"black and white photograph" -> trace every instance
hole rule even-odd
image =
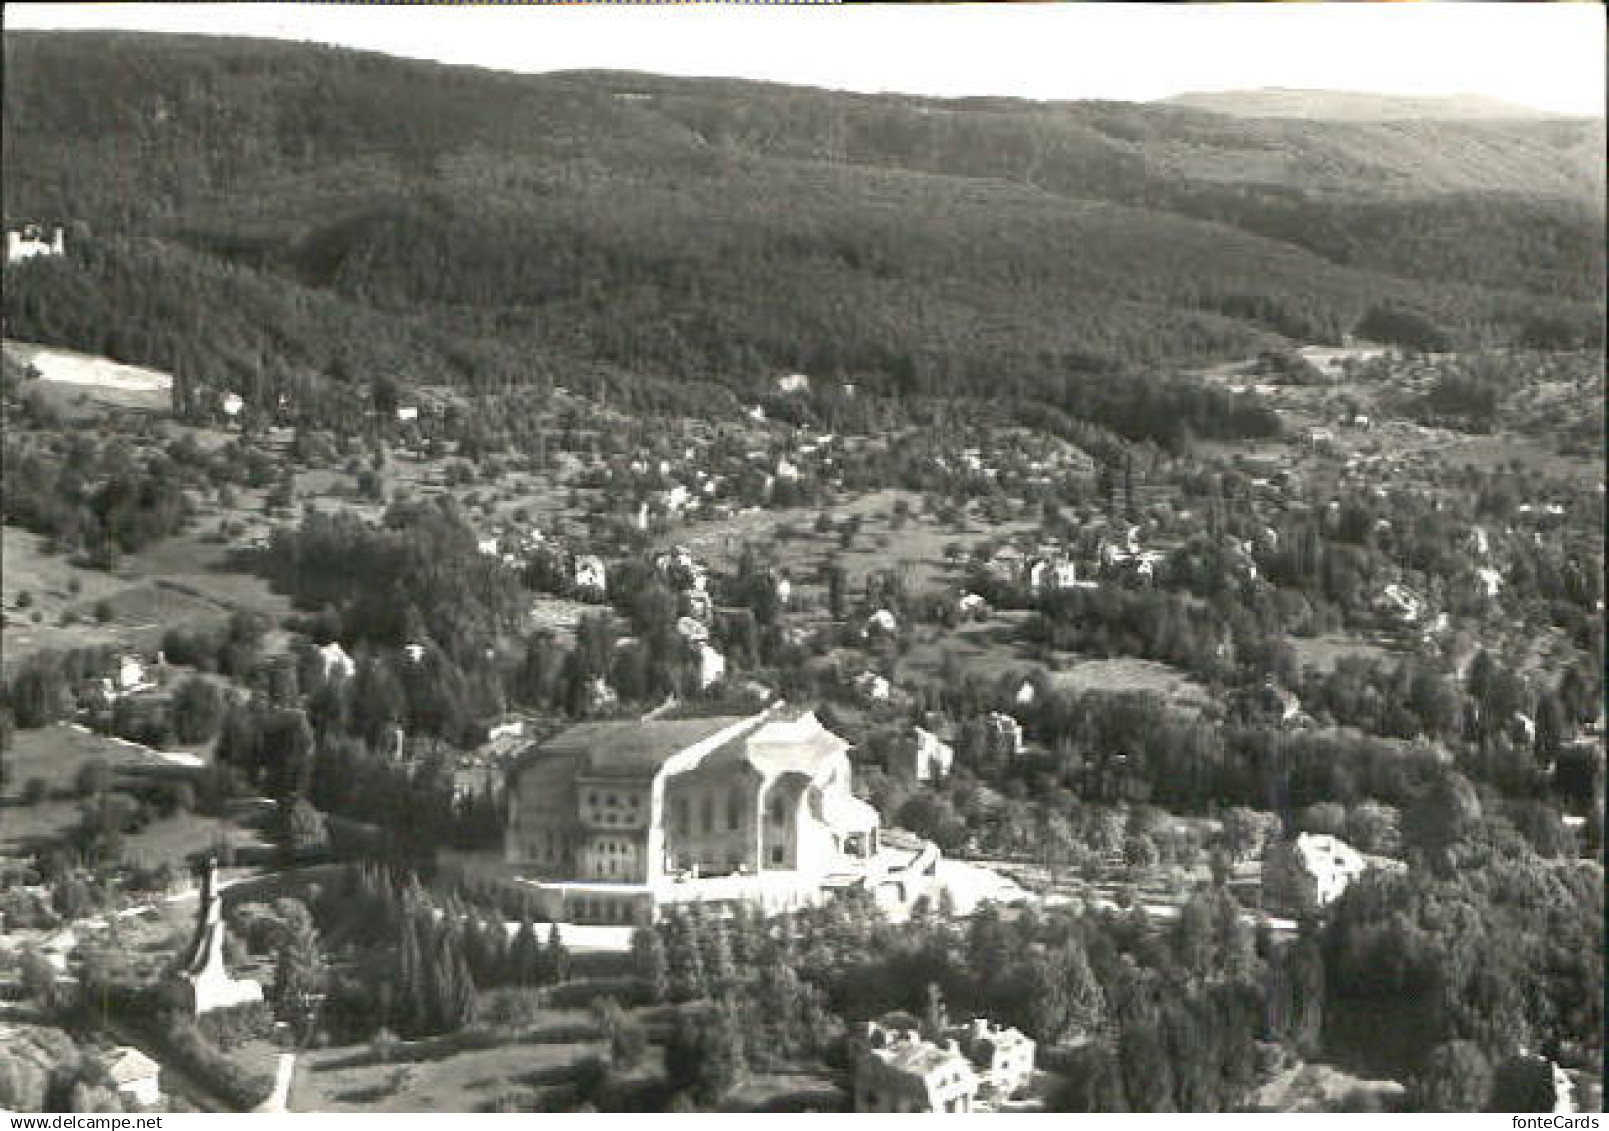
[[[1604,1049],[1605,9],[1597,3],[4,4],[2,365],[0,384],[0,1126],[151,1131],[202,1117],[622,1113],[1484,1114],[1486,1128],[1599,1128]]]

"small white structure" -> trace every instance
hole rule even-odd
[[[231,418],[238,416],[244,410],[245,402],[241,396],[233,392],[227,392],[221,397],[220,408],[224,415]]]
[[[1294,837],[1271,844],[1265,852],[1262,868],[1263,894],[1272,906],[1307,911],[1326,907],[1340,897],[1353,880],[1369,869],[1368,860],[1339,838],[1326,834],[1301,833]]]
[[[28,225],[19,230],[8,230],[6,234],[7,264],[38,257],[65,256],[65,242],[63,228],[56,226],[47,240],[42,229],[35,225]]]
[[[879,609],[867,619],[864,630],[867,637],[878,636],[892,637],[898,634],[898,623],[893,613],[886,609]]]
[[[717,650],[705,642],[699,642],[695,647],[695,654],[697,665],[697,679],[700,689],[707,689],[725,678],[727,665],[724,656]]]
[[[602,559],[594,555],[581,555],[576,558],[573,570],[573,579],[575,587],[581,591],[601,596],[607,592],[607,571]]]
[[[396,419],[399,423],[404,423],[416,421],[419,416],[419,410],[417,406],[398,406],[395,413]]]
[[[1037,559],[1028,567],[1028,581],[1030,589],[1034,592],[1056,591],[1073,588],[1077,585],[1077,573],[1075,563],[1066,559]]]
[[[119,658],[116,687],[119,692],[124,694],[149,688],[155,685],[148,678],[145,667],[137,656],[125,655]]]
[[[1398,583],[1390,583],[1383,587],[1376,605],[1384,612],[1407,624],[1417,623],[1423,613],[1423,602],[1413,591]]]
[[[102,1058],[106,1072],[117,1092],[146,1108],[156,1107],[163,1099],[159,1085],[160,1065],[137,1049],[121,1045],[108,1051]]]
[[[978,594],[970,592],[964,594],[958,599],[956,607],[957,613],[963,618],[980,618],[986,615],[988,610],[986,601]]]
[[[688,507],[693,499],[692,493],[685,485],[677,484],[666,491],[661,500],[667,513],[676,514]]]
[[[338,642],[332,641],[317,650],[321,664],[323,676],[327,679],[344,679],[353,677],[357,671],[355,662]]]
[[[918,782],[940,782],[950,774],[954,760],[954,749],[931,732],[921,727],[913,727],[895,738],[890,748],[888,769],[892,772]]]
[[[523,736],[525,729],[525,721],[521,719],[515,719],[488,728],[487,741],[491,743],[500,739]]]
[[[709,637],[709,629],[702,621],[691,616],[681,616],[676,623],[676,631],[687,643],[696,645],[708,641]]]
[[[421,643],[413,642],[404,646],[403,651],[406,656],[411,663],[418,664],[422,662],[425,651],[425,646]]]
[[[888,680],[879,674],[868,670],[855,677],[853,684],[856,695],[869,702],[887,702],[891,695],[892,687]]]
[[[811,380],[807,375],[794,373],[777,378],[776,385],[779,392],[786,393],[801,393],[808,392],[811,386]]]
[[[1502,576],[1500,572],[1487,566],[1477,570],[1477,579],[1485,596],[1490,599],[1494,599],[1500,594],[1502,583]]]
[[[1023,732],[1020,723],[1012,716],[999,712],[989,712],[982,720],[986,740],[991,751],[998,750],[1009,756],[1015,756],[1024,752]]]

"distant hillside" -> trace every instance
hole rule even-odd
[[[1244,117],[1292,117],[1316,120],[1385,121],[1419,120],[1442,121],[1504,121],[1554,119],[1561,116],[1475,94],[1439,96],[1411,96],[1358,92],[1279,88],[1268,88],[1246,91],[1185,92],[1159,101],[1171,105]]]
[[[784,370],[839,375],[885,391],[1014,393],[1057,400],[1071,377],[1164,369],[1187,361],[1248,354],[1284,339],[1335,341],[1376,304],[1410,306],[1457,338],[1506,340],[1542,316],[1585,338],[1600,331],[1603,255],[1601,122],[1330,122],[1238,118],[1173,106],[854,95],[752,83],[595,72],[524,77],[298,44],[196,37],[49,33],[5,36],[4,203],[7,222],[63,219],[72,225],[70,261],[7,269],[5,308],[12,335],[174,369],[205,381],[406,379],[501,384],[602,381],[660,398],[715,383],[741,392]]]

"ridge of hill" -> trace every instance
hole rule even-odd
[[[1552,120],[1567,116],[1472,93],[1441,95],[1407,95],[1326,89],[1270,87],[1250,90],[1189,91],[1158,100],[1166,104],[1243,117],[1299,117],[1314,120],[1388,121],[1405,119],[1463,121],[1494,120]]]
[[[1056,401],[1065,380],[1251,353],[1286,339],[1334,342],[1379,304],[1410,307],[1457,340],[1509,340],[1540,318],[1579,342],[1602,334],[1602,123],[1575,119],[1327,122],[1236,118],[1184,106],[858,95],[755,83],[602,72],[515,75],[286,42],[104,33],[26,33],[5,35],[4,204],[7,222],[65,219],[73,232],[68,260],[9,267],[4,307],[12,335],[195,374],[201,381],[393,379],[539,385],[584,370],[616,383],[748,390],[778,371],[822,372],[898,394],[1001,392]]]

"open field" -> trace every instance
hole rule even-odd
[[[78,823],[80,801],[73,788],[79,769],[95,759],[104,760],[113,770],[113,788],[179,778],[211,758],[204,748],[159,752],[112,737],[96,734],[72,723],[17,732],[10,755],[12,776],[0,801],[0,855],[24,855],[61,837]],[[132,862],[152,866],[165,862],[181,864],[192,854],[227,839],[236,849],[264,850],[267,844],[256,830],[235,820],[179,811],[170,817],[156,819],[124,837],[125,856]],[[21,800],[30,780],[43,782],[47,798],[28,805]]]
[[[5,610],[4,664],[7,670],[38,651],[106,647],[151,654],[158,650],[163,632],[174,626],[202,627],[221,624],[237,609],[258,612],[276,621],[290,611],[289,601],[271,592],[263,580],[229,569],[227,560],[231,547],[214,542],[195,531],[177,535],[128,558],[116,573],[80,568],[62,556],[46,553],[44,537],[7,525],[3,530],[3,559],[0,564]]]
[[[276,623],[293,610],[289,599],[273,592],[264,579],[242,571],[231,564],[230,556],[239,547],[238,543],[219,543],[194,531],[169,538],[130,558],[131,564],[145,575],[163,578],[171,592],[189,595],[211,603],[225,615],[236,610],[257,613]]]
[[[171,406],[172,377],[153,369],[119,363],[106,358],[24,342],[8,340],[2,345],[7,357],[23,366],[30,367],[40,375],[33,385],[48,402],[69,417],[105,410],[122,411],[166,412]]]
[[[915,626],[909,632],[911,646],[901,659],[901,669],[933,678],[940,674],[945,656],[953,656],[963,672],[987,679],[993,679],[1009,672],[1024,671],[1031,665],[1026,649],[1019,641],[1020,627],[1030,614],[1022,610],[996,610],[985,620],[966,623],[953,630],[931,625]]]
[[[1374,1080],[1352,1075],[1325,1064],[1300,1064],[1280,1073],[1253,1093],[1248,1105],[1253,1111],[1274,1112],[1328,1112],[1390,1109],[1391,1105],[1399,1101],[1404,1090],[1401,1084],[1387,1080]]]
[[[1337,633],[1329,633],[1321,636],[1309,638],[1289,637],[1289,642],[1301,666],[1325,673],[1333,672],[1341,659],[1359,658],[1376,660],[1388,657],[1391,653],[1381,646]]]
[[[719,571],[733,568],[746,540],[772,548],[796,582],[812,583],[827,560],[836,557],[847,571],[852,592],[872,572],[885,569],[906,570],[907,584],[913,591],[942,583],[953,573],[944,549],[952,544],[964,547],[1035,528],[1033,523],[1018,521],[990,524],[971,518],[964,533],[921,513],[921,497],[910,491],[886,488],[820,508],[755,509],[721,520],[698,523],[676,531],[664,541],[686,545],[700,561]],[[849,548],[842,548],[838,532],[816,533],[813,525],[822,510],[837,520],[860,517],[861,529]],[[910,504],[911,514],[901,529],[895,529],[889,517],[897,500]],[[783,539],[778,533],[783,526],[791,529],[793,536]]]
[[[348,1046],[312,1051],[300,1059],[290,1097],[291,1110],[334,1112],[361,1111],[402,1112],[431,1110],[469,1112],[487,1110],[498,1098],[515,1092],[527,1097],[566,1083],[581,1060],[604,1051],[600,1042],[574,1039],[579,1031],[591,1026],[590,1016],[583,1010],[545,1011],[541,1025],[488,1048],[453,1048],[450,1041],[401,1042],[388,1061],[381,1061],[366,1046]]]
[[[1161,694],[1175,706],[1203,706],[1212,704],[1211,694],[1205,687],[1174,667],[1159,662],[1129,657],[1116,658],[1074,659],[1070,665],[1050,674],[1050,683],[1059,691],[1077,693],[1089,692],[1153,691]]]

